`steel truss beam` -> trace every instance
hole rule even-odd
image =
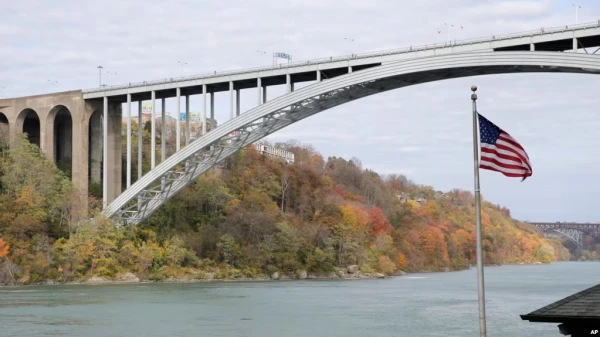
[[[563,229],[560,228],[556,229],[552,229],[551,231],[558,234],[559,235],[567,238],[576,244],[577,246],[582,247],[583,245],[583,232],[578,230],[572,229]],[[550,231],[548,234],[551,233]]]
[[[322,81],[278,97],[247,112],[229,121],[193,142],[163,162],[140,179],[104,209],[103,215],[127,224],[138,224],[148,217],[170,198],[205,172],[236,152],[268,135],[296,122],[320,112],[351,101],[379,93],[411,85],[439,80],[486,74],[495,74],[519,72],[552,72],[593,73],[600,72],[600,58],[594,55],[548,52],[488,52],[484,53],[453,54],[423,58],[414,60],[394,62],[380,66],[354,72]]]

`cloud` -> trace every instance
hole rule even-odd
[[[450,39],[474,38],[575,23],[571,5],[556,1],[452,0],[403,1],[381,0],[368,1],[350,0],[343,3],[331,0],[253,1],[170,1],[146,0],[81,2],[73,0],[56,1],[29,0],[25,1],[5,1],[2,6],[3,18],[0,22],[0,82],[0,98],[98,86],[98,64],[117,75],[104,74],[103,83],[116,84],[270,65],[272,52],[285,52],[300,60],[390,49],[444,41],[447,34]],[[594,200],[600,185],[596,175],[600,170],[600,139],[596,136],[600,121],[597,109],[600,99],[595,90],[600,83],[600,77],[589,75],[547,74],[509,74],[440,81],[390,91],[340,106],[303,120],[270,136],[275,141],[297,139],[306,144],[313,144],[326,156],[359,157],[365,166],[382,173],[404,173],[417,182],[441,189],[460,188],[472,190],[473,163],[470,86],[475,83],[479,88],[478,108],[481,113],[510,133],[525,146],[532,159],[535,175],[522,184],[492,172],[482,172],[482,188],[487,199],[510,207],[515,217],[537,219],[599,220],[600,210],[584,200]],[[216,119],[222,124],[229,116],[228,93],[217,93],[216,98]],[[600,5],[590,1],[579,14],[580,22],[595,21]],[[256,90],[242,90],[242,112],[256,106]],[[268,88],[269,99],[285,93],[285,86]],[[200,111],[201,97],[192,96],[191,110]],[[168,99],[168,112],[175,112],[175,99]],[[455,27],[446,33],[444,22],[453,23]],[[183,69],[177,61],[188,62]],[[50,85],[48,80],[58,80],[58,84]]]
[[[528,19],[532,17],[540,16],[549,13],[553,7],[551,1],[543,1],[485,1],[479,4],[465,8],[463,14],[468,17],[486,18],[487,19],[501,17],[518,17]]]

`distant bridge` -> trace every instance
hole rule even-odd
[[[564,222],[556,222],[552,223],[546,222],[528,222],[529,224],[542,230],[546,233],[554,232],[568,238],[579,246],[583,246],[583,236],[584,234],[589,236],[595,240],[600,242],[600,224],[596,223],[586,223]]]

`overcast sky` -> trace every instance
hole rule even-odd
[[[451,39],[472,38],[576,23],[572,1],[430,0],[373,0],[189,1],[83,1],[0,0],[0,98],[99,86],[97,65],[104,66],[103,84],[116,84],[267,65],[272,64],[271,52],[285,52],[300,60],[403,47],[445,41],[445,22],[455,25],[449,33]],[[470,85],[479,86],[479,111],[518,140],[528,152],[533,166],[533,176],[522,183],[490,171],[481,171],[481,189],[486,200],[509,207],[517,219],[535,221],[600,221],[600,208],[597,193],[600,189],[600,137],[596,133],[600,124],[599,100],[600,77],[591,75],[543,74],[510,74],[441,81],[387,92],[331,109],[297,123],[268,137],[272,142],[293,139],[313,145],[325,156],[360,157],[364,166],[383,174],[401,173],[418,183],[429,185],[441,190],[456,188],[473,190],[473,180]],[[580,0],[579,23],[600,20],[600,3],[596,0]],[[216,94],[216,116],[219,123],[225,122],[229,114],[228,93]],[[242,111],[256,105],[256,88],[242,91]],[[269,87],[269,100],[285,91],[283,87]],[[191,109],[200,111],[201,97],[193,97]],[[166,110],[175,113],[175,102],[169,99]]]

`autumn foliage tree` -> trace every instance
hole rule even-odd
[[[9,149],[3,149],[0,155],[0,284],[37,283],[49,279],[61,282],[84,280],[93,276],[115,279],[130,271],[142,279],[159,280],[167,278],[220,278],[265,277],[277,273],[293,276],[312,274],[333,275],[346,272],[348,266],[356,264],[362,273],[378,272],[390,276],[400,271],[451,270],[464,269],[475,263],[474,195],[466,191],[454,190],[444,193],[427,186],[418,185],[401,175],[383,176],[364,167],[359,158],[324,157],[312,147],[293,141],[276,144],[296,155],[293,165],[261,154],[252,147],[240,151],[200,177],[167,202],[149,218],[138,226],[118,226],[98,215],[98,202],[90,195],[91,215],[77,209],[77,200],[81,200],[68,179],[37,147],[22,137]],[[510,210],[484,201],[482,209],[485,263],[546,262],[569,258],[569,254],[559,242],[543,238],[538,232],[510,218]],[[143,155],[144,172],[149,169],[148,154],[150,143],[146,143]],[[168,151],[172,152],[174,142],[170,134]],[[592,258],[600,254],[591,251],[584,254]]]

